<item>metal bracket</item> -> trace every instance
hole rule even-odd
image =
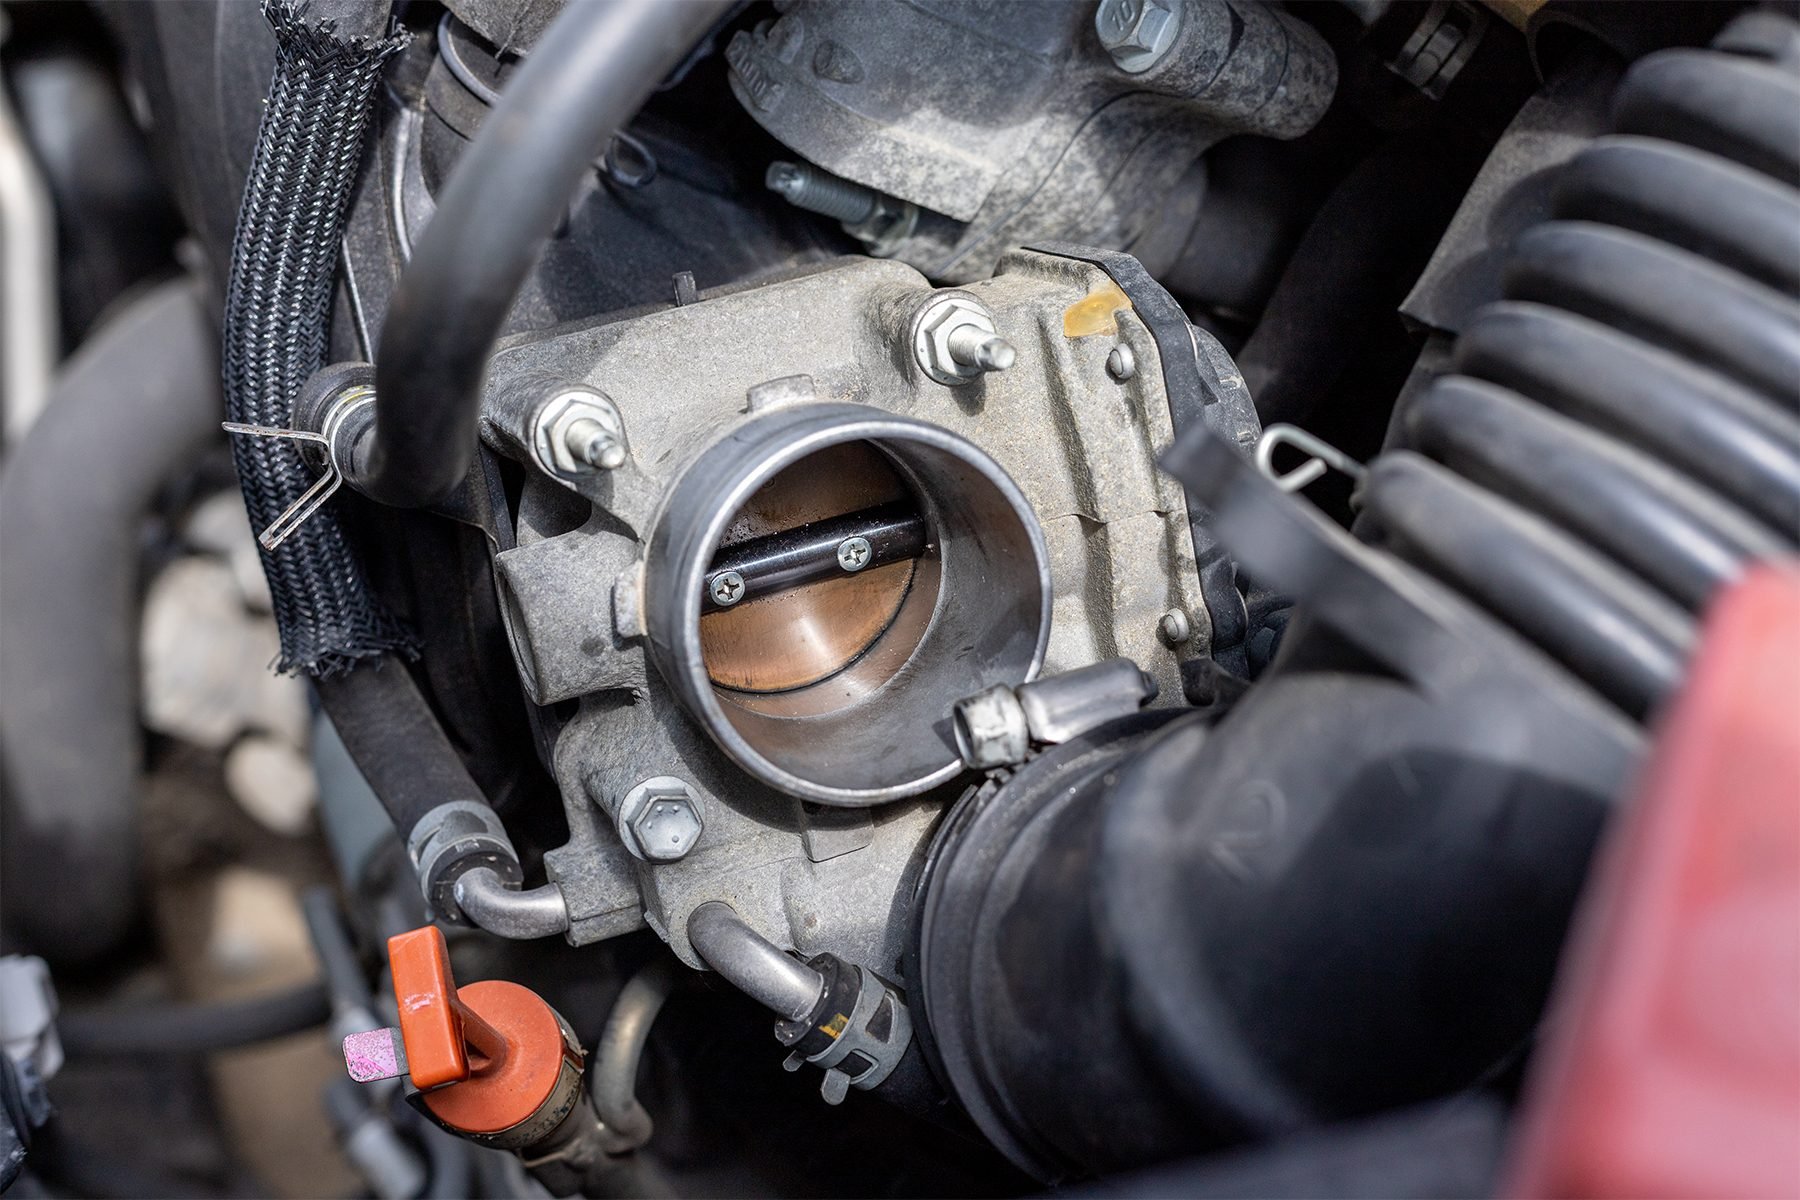
[[[327,452],[327,464],[325,472],[266,528],[258,533],[257,540],[265,551],[273,552],[330,499],[342,485],[343,478],[329,454],[330,444],[323,435],[308,431],[225,421],[222,426],[226,432],[238,435],[285,439],[324,446]]]
[[[322,432],[227,421],[221,426],[229,434],[289,440],[323,447],[325,466],[323,474],[257,536],[258,543],[267,552],[274,552],[326,503],[342,486],[344,478],[335,443],[336,435],[351,412],[374,402],[374,391],[366,387],[352,387],[331,401],[324,419]]]

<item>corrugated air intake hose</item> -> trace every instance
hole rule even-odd
[[[1800,541],[1800,61],[1800,25],[1759,12],[1730,25],[1711,50],[1681,49],[1650,55],[1629,69],[1614,98],[1614,131],[1583,150],[1560,175],[1551,218],[1517,240],[1504,274],[1504,299],[1480,311],[1456,342],[1451,373],[1437,379],[1402,412],[1396,444],[1376,460],[1362,488],[1367,535],[1480,603],[1632,716],[1646,716],[1683,674],[1698,615],[1710,597],[1754,560],[1793,554]]]
[[[225,308],[224,378],[229,416],[233,421],[279,428],[291,424],[294,396],[326,357],[329,311],[343,225],[383,64],[406,44],[406,35],[343,37],[329,19],[309,24],[290,0],[267,0],[263,10],[277,36],[276,64],[239,215]],[[261,554],[281,635],[281,670],[328,676],[390,652],[412,653],[412,637],[369,588],[336,516],[329,506],[310,517],[280,548]],[[251,523],[261,532],[314,482],[294,441],[240,435],[232,440],[236,465]]]

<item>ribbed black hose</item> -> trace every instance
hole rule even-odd
[[[1519,237],[1505,272],[1505,292],[1512,299],[1547,303],[1593,319],[1705,365],[1762,392],[1789,410],[1800,407],[1800,303],[1701,257],[1670,246],[1660,240],[1590,222],[1551,221]]]
[[[459,161],[393,295],[380,338],[374,426],[357,441],[347,473],[356,489],[386,504],[422,508],[441,499],[463,479],[473,455],[486,361],[522,283],[561,219],[583,173],[711,24],[732,7],[726,0],[588,0],[568,4],[542,35]]]
[[[1367,478],[1368,514],[1387,531],[1390,548],[1428,569],[1515,626],[1633,716],[1644,716],[1664,693],[1678,682],[1694,631],[1682,610],[1631,574],[1559,530],[1418,455],[1402,452],[1382,455]]]
[[[1547,407],[1668,462],[1755,515],[1774,532],[1792,531],[1800,511],[1800,425],[1746,388],[1698,364],[1590,320],[1548,306],[1502,303],[1484,308],[1458,339],[1453,360],[1457,372],[1498,383]]]
[[[287,427],[297,390],[325,360],[331,299],[343,225],[382,65],[407,42],[404,36],[340,39],[329,22],[311,25],[289,0],[266,0],[264,10],[278,41],[276,63],[239,216],[225,307],[224,377],[229,415],[233,421]],[[281,669],[324,676],[344,671],[368,657],[414,649],[409,634],[370,590],[336,517],[329,505],[263,561],[282,638]],[[235,460],[251,523],[260,532],[315,481],[294,442],[239,435],[232,440]]]
[[[1556,210],[1562,217],[1609,224],[1665,241],[1790,295],[1800,290],[1800,193],[1746,167],[1675,144],[1653,139],[1617,136],[1600,139],[1563,170],[1557,182]]]
[[[1775,557],[1786,551],[1780,539],[1733,505],[1649,456],[1492,383],[1454,376],[1428,391],[1405,415],[1410,443],[1472,482],[1506,495],[1523,507],[1576,534],[1689,608],[1698,608],[1716,589],[1733,580],[1746,559]]]
[[[1614,99],[1614,123],[1616,132],[1662,138],[1737,162],[1789,186],[1800,186],[1800,140],[1795,137],[1795,113],[1800,111],[1800,81],[1792,67],[1698,49],[1660,51],[1633,66]]]
[[[1617,135],[1598,139],[1563,169],[1549,221],[1518,238],[1504,276],[1506,300],[1482,310],[1459,337],[1448,374],[1410,401],[1397,426],[1400,450],[1375,462],[1362,489],[1371,537],[1479,602],[1628,713],[1646,717],[1679,679],[1698,616],[1710,598],[1754,561],[1800,550],[1800,189],[1800,23],[1763,11],[1734,22],[1718,43],[1739,52],[1679,50],[1652,55],[1630,68],[1614,100]]]

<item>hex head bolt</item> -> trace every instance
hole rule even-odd
[[[685,781],[673,776],[660,776],[645,780],[632,788],[620,802],[616,816],[616,827],[627,850],[636,857],[652,863],[668,863],[681,860],[697,845],[704,830],[703,811],[698,797]]]
[[[986,373],[1009,370],[1016,362],[1017,352],[1010,342],[998,334],[992,315],[974,297],[957,291],[934,295],[917,311],[912,332],[914,355],[921,370],[932,380],[952,387],[967,384]]]
[[[1165,58],[1176,39],[1180,26],[1179,0],[1102,0],[1096,12],[1095,27],[1099,40],[1119,69],[1132,74],[1147,72]]]

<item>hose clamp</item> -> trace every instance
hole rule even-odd
[[[226,432],[237,435],[287,440],[299,444],[303,458],[322,469],[320,477],[258,534],[258,542],[266,553],[275,551],[329,501],[344,483],[352,448],[374,418],[375,391],[371,383],[357,382],[323,391],[310,385],[297,404],[293,428],[227,421],[221,424]],[[309,408],[320,414],[316,433],[306,415]]]
[[[481,866],[494,871],[507,885],[517,885],[523,878],[517,854],[497,815],[488,805],[474,801],[462,800],[443,803],[428,811],[415,825],[408,839],[407,852],[416,872],[424,898],[434,916],[457,925],[469,923],[454,899],[455,884],[467,872]]]

